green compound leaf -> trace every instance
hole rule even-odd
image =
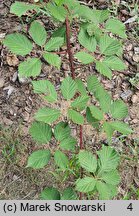
[[[104,122],[103,127],[104,130],[109,140],[111,140],[112,136],[114,132],[114,129],[112,128],[110,123],[108,122]]]
[[[118,57],[114,56],[109,56],[111,57],[106,57],[103,62],[106,66],[107,64],[107,67],[113,70],[122,71],[126,69],[127,67]]]
[[[65,0],[54,0],[55,3],[59,6],[63,4]]]
[[[99,122],[100,124],[99,120],[98,120],[92,116],[91,112],[89,108],[90,107],[87,107],[86,112],[86,118],[88,123],[91,124],[92,124],[93,127],[99,129]]]
[[[82,5],[80,5],[78,12],[78,13],[80,17],[90,21],[98,25],[98,24],[103,22],[109,18],[109,14],[110,14],[108,10],[97,10],[93,9],[93,10],[86,6]]]
[[[19,74],[22,77],[32,77],[30,76],[34,77],[38,76],[41,72],[41,68],[42,64],[39,58],[28,58],[27,61],[25,61],[19,64],[18,68]]]
[[[52,187],[48,187],[50,188],[46,188],[41,192],[40,196],[41,200],[60,200],[60,193],[59,192],[56,188]]]
[[[82,80],[78,79],[75,79],[75,81],[77,85],[77,89],[81,95],[82,95],[86,96],[87,94],[86,88]]]
[[[121,100],[117,100],[113,102],[111,106],[111,111],[112,117],[117,119],[121,119],[125,118],[128,114],[128,109],[125,103]]]
[[[69,187],[70,188],[66,188],[63,192],[62,197],[61,195],[61,200],[77,200],[77,195],[73,189]]]
[[[20,17],[25,14],[26,14],[27,11],[32,10],[38,11],[39,10],[39,6],[38,6],[34,4],[27,4],[23,2],[20,2],[16,1],[16,2],[12,4],[10,9],[10,13],[17,15],[19,17]]]
[[[99,87],[98,87],[95,93],[95,96],[96,98],[99,102],[101,108],[103,112],[109,113],[108,112],[110,111],[111,103],[111,99],[112,101],[110,94],[101,86]]]
[[[87,87],[89,92],[93,93],[97,91],[97,90],[100,85],[100,83],[98,79],[95,75],[90,75],[92,76],[88,76],[87,81]]]
[[[90,107],[89,105],[90,112],[91,110],[92,117],[96,118],[98,120],[103,120],[103,112],[97,107],[93,105],[91,105]]]
[[[76,93],[77,87],[76,82],[70,77],[65,78],[62,82],[61,87],[62,94],[64,98],[68,100],[74,97],[75,93]]]
[[[45,94],[44,98],[49,102],[53,103],[53,102],[57,101],[57,93],[54,86],[50,81],[46,80],[41,80],[37,81],[32,81],[33,86],[34,90],[34,93],[41,94]]]
[[[110,123],[112,127],[114,130],[119,132],[123,134],[124,135],[128,135],[132,133],[133,132],[129,126],[129,125],[123,122],[115,121]]]
[[[68,115],[69,119],[70,119],[76,124],[82,125],[84,122],[84,117],[78,112],[74,110],[70,109],[68,111]]]
[[[69,164],[69,161],[67,157],[64,153],[59,150],[57,150],[54,155],[54,159],[56,164],[61,170],[65,171],[67,168]]]
[[[91,154],[93,153],[83,150],[81,150],[78,155],[78,159],[81,167],[85,169],[87,171],[93,173],[96,171],[97,167],[97,161],[96,157]]]
[[[47,33],[45,29],[40,23],[41,22],[35,21],[34,20],[31,24],[31,26],[29,30],[29,33],[32,38],[37,45],[42,46],[45,44],[47,36]]]
[[[64,43],[64,38],[62,37],[52,37],[46,44],[44,49],[47,51],[54,51],[60,48]]]
[[[101,54],[103,54],[107,56],[111,56],[115,54],[118,54],[119,49],[120,51],[121,46],[120,42],[117,40],[112,38],[107,35],[103,35],[105,36],[102,36],[99,43],[100,47]]]
[[[61,63],[61,59],[57,54],[49,53],[45,53],[44,55],[43,53],[43,58],[51,65],[59,69],[60,69]]]
[[[95,37],[93,36],[90,37],[87,32],[86,25],[85,25],[83,26],[82,26],[78,36],[79,43],[84,47],[91,52],[94,52],[96,49],[96,45],[97,45]]]
[[[12,33],[14,34],[10,34],[6,36],[3,42],[6,47],[8,47],[9,50],[13,53],[19,55],[24,56],[30,53],[33,47],[32,43],[30,41],[25,35],[18,33]]]
[[[120,20],[116,19],[109,19],[106,23],[106,30],[107,30],[121,37],[122,38],[127,38],[127,36],[125,32],[126,32],[126,30],[125,26]]]
[[[32,167],[30,168],[38,169],[42,168],[46,165],[47,165],[50,159],[51,155],[50,151],[48,150],[39,150],[34,152],[29,156],[28,160],[27,167]]]
[[[45,107],[47,108],[42,108],[38,110],[39,111],[35,114],[35,118],[38,122],[39,121],[50,124],[57,120],[59,118],[60,114],[60,110],[49,108]]]
[[[71,130],[67,122],[61,122],[57,124],[54,129],[54,134],[55,138],[59,141],[61,141],[69,137],[71,132]]]
[[[84,177],[86,178],[78,179],[76,182],[76,190],[80,192],[86,193],[91,192],[94,190],[96,183],[96,179],[95,179],[92,177]]]
[[[97,152],[100,162],[100,171],[101,173],[105,172],[109,172],[116,169],[119,163],[119,155],[117,153],[113,148],[104,146],[101,148],[103,149]]]
[[[89,100],[89,97],[87,96],[80,96],[74,100],[71,104],[71,105],[73,108],[77,108],[78,110],[82,110],[86,108],[88,100]]]
[[[60,143],[60,145],[59,145],[62,150],[74,151],[75,150],[75,146],[77,142],[77,140],[76,139],[70,136],[70,137],[63,139]]]
[[[74,55],[81,63],[85,64],[89,64],[93,62],[94,62],[94,57],[91,55],[85,52],[81,51],[82,52],[79,52]]]
[[[109,78],[110,80],[112,77],[112,72],[104,61],[103,62],[97,61],[96,62],[96,70],[102,74],[103,75]]]
[[[52,135],[52,131],[50,126],[42,122],[34,122],[30,128],[29,132],[34,140],[35,140],[40,143],[46,144],[47,143],[51,140]]]
[[[95,24],[97,24],[102,23],[108,19],[110,14],[111,13],[107,10],[92,10],[92,15],[93,13],[92,20]]]
[[[56,37],[64,38],[64,42],[66,42],[66,30],[65,26],[61,26],[55,30],[52,35],[53,38]]]
[[[48,3],[47,6],[47,8],[52,16],[59,21],[64,22],[67,14],[67,10],[62,6],[58,6],[51,4],[53,3]]]
[[[113,171],[107,173],[103,173],[102,177],[101,178],[104,182],[105,180],[105,183],[113,185],[118,185],[120,182],[120,176],[117,170],[113,170]]]
[[[100,181],[97,181],[96,186],[97,191],[98,189],[99,195],[99,199],[102,200],[108,200],[112,198],[111,196],[113,196],[111,194],[110,185],[108,185]]]

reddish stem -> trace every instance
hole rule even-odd
[[[71,50],[70,41],[70,31],[71,31],[70,27],[70,23],[67,15],[66,20],[66,34],[67,48],[67,52],[69,57],[70,69],[72,74],[72,78],[75,79],[75,69],[73,61],[73,55]],[[79,134],[80,133],[79,137],[80,139],[80,144],[79,142],[80,146],[80,149],[83,149],[83,128],[80,124],[80,130]],[[79,198],[81,201],[82,199],[82,193],[80,193]],[[83,172],[81,167],[81,179],[83,176]]]
[[[72,78],[75,79],[75,70],[73,61],[73,57],[70,44],[70,23],[68,17],[66,17],[66,36],[67,48],[67,52],[69,57],[70,67],[72,75]]]

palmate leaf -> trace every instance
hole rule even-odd
[[[24,56],[30,53],[33,47],[32,43],[30,41],[25,35],[18,33],[12,33],[14,34],[10,34],[6,36],[3,42],[6,47],[8,47],[9,50],[13,53],[19,55]]]
[[[61,170],[65,171],[67,168],[69,164],[69,161],[67,157],[64,153],[59,150],[57,150],[54,155],[54,159],[56,164]]]
[[[32,167],[30,168],[38,169],[42,168],[46,165],[47,165],[50,159],[51,155],[50,150],[39,150],[34,152],[29,156],[28,160],[27,167]]]
[[[125,118],[128,114],[128,109],[125,103],[121,100],[118,100],[114,101],[111,105],[111,111],[112,117],[117,119],[121,119]]]
[[[45,53],[44,55],[43,53],[43,58],[51,65],[59,69],[60,69],[61,63],[61,59],[57,54],[51,53]]]
[[[93,191],[95,187],[96,183],[96,179],[95,179],[92,177],[84,177],[86,178],[78,179],[76,182],[76,190],[80,192],[87,193]]]
[[[69,187],[70,188],[66,188],[63,192],[62,197],[61,195],[61,200],[77,200],[77,195],[73,189]]]
[[[81,51],[82,52],[79,52],[74,55],[81,63],[85,64],[89,64],[93,62],[94,62],[94,57],[91,55],[85,52]]]
[[[74,138],[70,136],[67,138],[63,139],[60,143],[60,145],[59,145],[62,150],[74,151],[75,150],[75,146],[77,142],[78,141]]]
[[[39,111],[35,114],[35,118],[38,122],[39,121],[50,124],[57,120],[59,118],[60,114],[60,110],[50,108],[46,107],[47,108],[42,108],[38,110]]]
[[[107,64],[107,67],[113,70],[115,70],[122,71],[126,69],[127,67],[118,57],[114,56],[109,56],[111,57],[106,57],[103,62],[106,66]]]
[[[102,36],[99,43],[100,47],[101,54],[103,54],[107,56],[111,56],[115,54],[117,54],[121,47],[121,45],[119,41],[108,36],[109,35],[105,35],[103,36]]]
[[[103,120],[103,112],[97,107],[93,105],[91,105],[90,107],[89,105],[90,112],[91,110],[92,117],[96,118],[98,120]]]
[[[42,46],[45,44],[47,36],[47,33],[45,29],[41,23],[37,21],[33,21],[31,24],[31,26],[29,30],[29,33],[32,38],[37,45]]]
[[[70,119],[76,124],[82,125],[84,122],[84,117],[78,112],[74,110],[70,109],[68,111],[68,115],[69,119]]]
[[[22,78],[22,76],[25,77],[32,77],[30,76],[34,77],[38,76],[41,72],[41,68],[42,64],[39,58],[28,58],[27,61],[25,61],[19,64],[18,68],[19,74]]]
[[[87,94],[86,88],[82,80],[78,79],[75,79],[75,81],[77,85],[77,89],[79,93],[83,96],[86,96]]]
[[[31,127],[30,126],[29,132],[34,140],[40,143],[44,143],[44,144],[48,143],[51,139],[52,135],[52,131],[50,126],[42,122],[34,122]]]
[[[49,188],[45,188],[41,193],[40,196],[41,200],[60,200],[60,194],[58,190],[56,188],[52,187],[47,187]]]
[[[26,13],[27,11],[32,10],[38,11],[39,10],[39,6],[34,4],[27,4],[23,2],[14,1],[16,2],[12,4],[10,8],[10,13],[14,14],[20,17]]]
[[[107,172],[111,171],[116,169],[119,163],[119,156],[116,151],[112,148],[108,146],[109,147],[104,146],[101,148],[103,149],[97,152],[100,162],[99,167],[100,165],[100,173]]]
[[[96,171],[97,167],[97,161],[96,157],[91,154],[93,153],[83,150],[81,150],[78,155],[78,158],[80,166],[86,170],[87,171],[93,173]]]
[[[47,8],[50,13],[53,17],[59,21],[64,22],[67,14],[67,10],[62,6],[57,6],[51,3],[48,3],[47,6]]]
[[[84,47],[91,52],[94,52],[96,49],[96,45],[97,45],[95,37],[93,36],[90,37],[87,32],[87,25],[82,25],[81,29],[78,36],[79,43]]]
[[[87,81],[87,85],[88,91],[92,93],[96,92],[99,86],[101,85],[98,79],[95,75],[90,75],[92,76],[88,76]]]
[[[47,101],[52,103],[56,101],[57,101],[57,93],[54,86],[50,81],[46,80],[40,80],[38,81],[32,81],[33,86],[34,90],[34,93],[41,94],[45,94],[45,97],[44,97]]]
[[[116,34],[122,38],[127,38],[127,36],[125,32],[126,30],[125,26],[120,20],[116,19],[109,19],[106,23],[106,30],[107,30],[115,34]]]
[[[112,185],[118,185],[120,182],[120,176],[117,170],[113,170],[113,171],[105,173],[103,173],[103,175],[101,177],[102,180],[106,182],[105,183]]]
[[[52,37],[46,44],[44,48],[46,51],[54,51],[58,49],[62,46],[64,42],[64,38],[62,37]]]
[[[54,129],[54,134],[55,138],[59,141],[61,141],[69,137],[71,132],[71,130],[67,122],[61,122],[57,124]]]
[[[132,133],[133,132],[131,128],[130,128],[128,124],[127,124],[123,122],[115,121],[110,123],[111,126],[114,130],[119,132],[123,134],[124,135],[128,135]]]
[[[102,74],[103,75],[109,78],[110,80],[112,77],[112,72],[104,61],[103,62],[99,61],[96,61],[96,70]]]
[[[72,78],[68,76],[68,77],[63,80],[61,85],[61,89],[63,97],[68,100],[74,97],[75,93],[76,93],[77,87],[76,83]]]
[[[71,107],[76,108],[79,110],[82,110],[86,108],[88,100],[90,99],[88,98],[90,97],[86,96],[82,95],[84,96],[80,96],[75,99],[71,104]]]

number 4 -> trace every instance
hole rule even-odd
[[[132,211],[133,210],[132,203],[130,203],[127,208],[128,210]]]

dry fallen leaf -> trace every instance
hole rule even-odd
[[[17,55],[11,55],[13,54],[9,55],[8,55],[6,60],[7,60],[8,65],[13,66],[15,66],[19,64],[19,61],[17,57],[15,56]]]

